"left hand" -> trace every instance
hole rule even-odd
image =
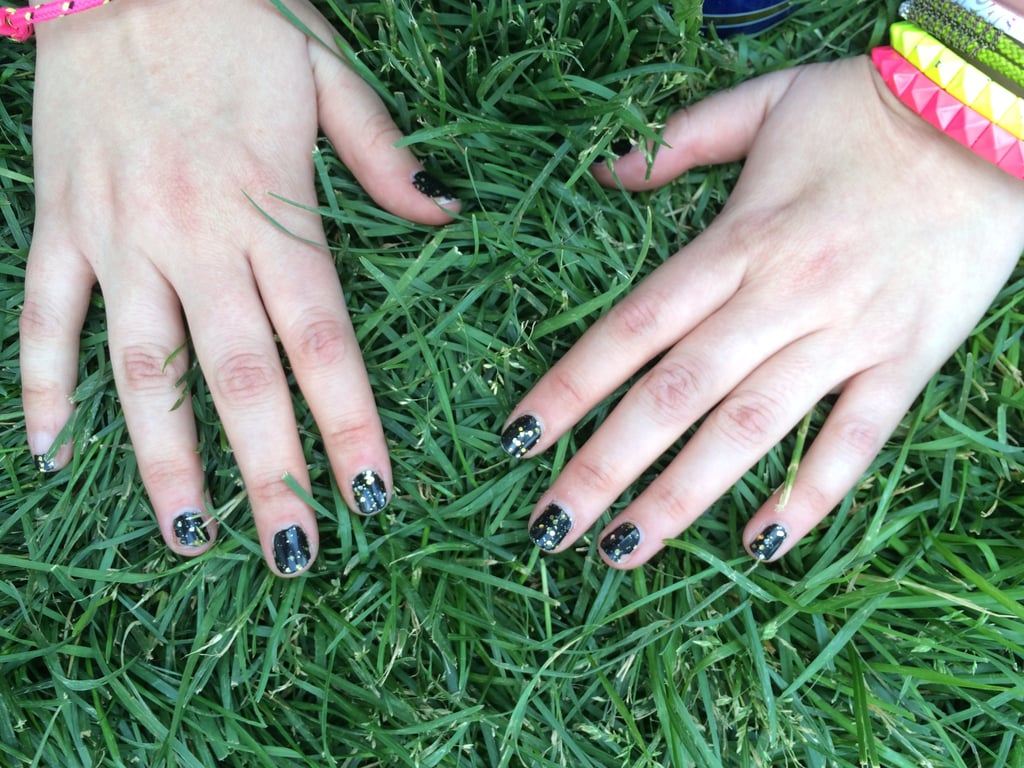
[[[693,166],[747,159],[729,203],[708,229],[660,267],[586,333],[512,412],[502,442],[511,454],[528,455],[542,451],[646,363],[664,355],[632,388],[541,498],[531,518],[531,538],[546,550],[559,551],[574,543],[640,474],[701,418],[703,423],[661,475],[599,534],[601,555],[610,565],[629,569],[642,564],[688,527],[829,392],[842,392],[804,459],[784,508],[778,491],[755,511],[743,536],[752,555],[768,561],[784,554],[822,519],[858,481],[926,382],[971,331],[1013,269],[1024,245],[1024,184],[982,160],[910,112],[890,93],[866,57],[770,73],[671,116],[652,168],[638,150],[595,172],[600,182],[638,190],[659,187]],[[510,440],[531,415],[541,435],[528,428],[518,444]]]

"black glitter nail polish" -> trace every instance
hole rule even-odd
[[[530,415],[524,415],[515,420],[501,435],[501,444],[506,453],[515,458],[519,458],[525,455],[536,443],[540,438],[542,430],[537,419]]]
[[[750,547],[752,553],[758,560],[765,561],[771,558],[783,543],[787,537],[788,533],[782,525],[778,524],[771,524],[761,531],[751,544]]]
[[[413,175],[413,185],[418,191],[427,196],[435,199],[448,200],[455,200],[457,198],[454,192],[442,182],[427,172],[422,170]]]
[[[617,157],[621,157],[631,152],[634,148],[633,143],[628,139],[622,138],[614,141],[609,145],[611,152]]]
[[[550,504],[530,528],[529,534],[535,545],[546,551],[552,551],[557,547],[572,528],[572,519],[558,504]]]
[[[625,522],[609,533],[601,540],[600,547],[610,560],[617,563],[629,555],[640,545],[640,529],[633,523]]]
[[[38,454],[33,456],[33,462],[36,470],[42,473],[48,473],[56,471],[56,465],[52,459],[48,458],[46,454]]]
[[[309,564],[310,554],[307,536],[300,527],[294,525],[275,534],[273,542],[273,546],[276,565],[282,574],[288,575],[296,573],[304,569]]]
[[[196,511],[189,511],[181,514],[173,520],[173,531],[180,545],[186,547],[200,547],[209,542],[209,535],[206,528],[206,522],[200,513]]]
[[[388,500],[386,487],[381,477],[375,472],[367,469],[352,480],[352,488],[359,511],[362,515],[372,515],[378,513],[387,506]]]

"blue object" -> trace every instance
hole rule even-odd
[[[705,0],[703,4],[703,23],[705,28],[713,27],[720,36],[725,36],[742,33],[756,33],[771,27],[789,15],[795,8],[794,0]]]

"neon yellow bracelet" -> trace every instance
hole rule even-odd
[[[1024,139],[1024,100],[968,62],[919,27],[908,22],[897,22],[890,27],[891,46],[927,77],[957,99],[1018,138]]]

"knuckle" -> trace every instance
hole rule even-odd
[[[849,417],[840,422],[836,433],[838,441],[850,452],[856,456],[872,458],[881,447],[883,440],[882,432],[878,425],[861,417]]]
[[[599,457],[594,458],[577,456],[574,460],[573,469],[576,478],[572,485],[586,488],[588,492],[600,496],[616,495],[621,489],[621,485],[617,480],[614,469]]]
[[[663,302],[656,298],[648,296],[642,297],[632,294],[611,309],[606,317],[610,336],[620,343],[630,343],[638,337],[645,336],[658,327],[659,319],[663,314],[661,310]]]
[[[185,372],[185,363],[183,352],[176,355],[146,344],[133,344],[124,348],[120,356],[122,369],[126,387],[131,390],[145,392],[165,389],[175,386]]]
[[[733,395],[721,403],[710,418],[719,432],[742,448],[761,447],[771,438],[778,420],[779,406],[773,399],[763,393],[751,392],[744,392]]]
[[[664,527],[673,531],[679,532],[690,526],[703,510],[696,510],[690,505],[685,502],[677,490],[660,483],[655,483],[647,489],[644,495],[645,501],[649,502],[656,516],[661,519],[668,521],[669,525]]]
[[[403,135],[389,115],[384,112],[373,112],[365,119],[363,127],[363,135],[365,135],[370,147],[392,149],[396,143],[402,139]]]
[[[168,491],[172,491],[179,494],[195,482],[196,476],[193,466],[195,459],[190,462],[174,458],[163,458],[145,461],[140,458],[139,470],[150,496],[154,497]]]
[[[329,317],[326,313],[321,313],[303,325],[297,334],[294,350],[294,354],[290,355],[293,365],[303,368],[314,368],[334,366],[342,362],[348,354],[349,349],[343,324],[336,318]]]
[[[549,371],[552,390],[569,411],[576,412],[580,409],[589,409],[593,404],[593,400],[580,378],[572,373],[570,369],[562,365],[557,365]]]
[[[230,354],[216,365],[214,379],[218,392],[231,401],[245,405],[250,405],[264,402],[271,397],[275,377],[273,364],[262,355],[255,353],[240,352]]]
[[[368,446],[380,441],[381,437],[381,430],[376,419],[343,418],[333,420],[322,429],[322,435],[326,445],[334,447]]]
[[[801,507],[810,511],[814,514],[824,517],[834,505],[834,504],[818,485],[812,482],[802,481],[798,475],[799,492],[801,499]]]
[[[46,341],[59,339],[63,320],[62,315],[52,305],[32,299],[26,298],[19,317],[19,332],[22,337],[34,341]]]
[[[640,394],[646,405],[653,411],[655,419],[671,423],[686,422],[694,417],[694,410],[701,388],[700,378],[693,365],[679,361],[667,362],[663,361],[648,373],[638,384]]]
[[[259,505],[273,506],[295,502],[298,498],[294,492],[285,481],[283,474],[267,474],[263,473],[245,480],[246,491],[251,501]]]

